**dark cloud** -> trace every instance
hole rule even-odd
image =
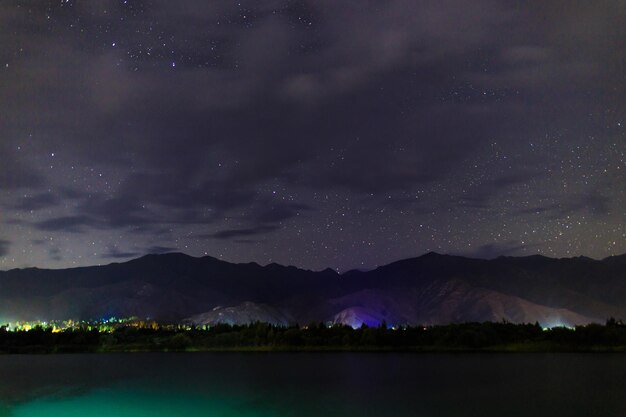
[[[10,225],[27,225],[28,223],[28,222],[21,219],[9,218],[3,221],[3,223]]]
[[[174,247],[155,246],[151,246],[146,248],[144,252],[147,254],[161,254],[165,253],[174,252],[178,250],[178,249]]]
[[[100,255],[102,259],[124,259],[133,258],[143,254],[144,253],[132,251],[121,251],[115,247],[110,247],[107,252]],[[159,248],[155,251],[150,253],[168,252],[169,250],[162,251],[167,248]]]
[[[268,202],[266,207],[261,208],[258,212],[254,213],[249,217],[256,222],[263,223],[277,223],[289,219],[298,215],[301,213],[305,213],[312,210],[310,206],[302,204],[275,203],[275,204],[269,207],[270,202]]]
[[[6,256],[9,252],[9,247],[10,249],[11,242],[7,240],[0,239],[0,257]]]
[[[518,256],[527,254],[526,250],[532,249],[534,245],[529,245],[515,240],[512,240],[500,243],[493,243],[482,245],[476,250],[465,254],[473,257],[487,259],[492,259],[499,256]]]
[[[48,250],[48,254],[49,258],[53,261],[60,261],[63,259],[61,255],[61,250],[57,247],[53,247],[49,249]]]
[[[133,250],[123,251],[114,246],[110,246],[107,251],[99,255],[103,259],[125,259],[134,258],[148,254],[161,254],[173,252],[177,251],[177,248],[171,247],[157,246],[153,246],[142,248],[134,248]]]
[[[60,197],[65,200],[70,200],[70,201],[79,199],[87,197],[89,193],[68,187],[60,186],[57,191]]]
[[[8,141],[3,141],[0,145],[0,159],[2,166],[0,170],[0,191],[12,190],[26,188],[38,187],[44,184],[44,178],[33,168],[29,167],[19,154],[16,155],[14,149],[9,148]],[[0,93],[3,91],[0,86]]]
[[[224,230],[208,235],[204,235],[204,237],[219,239],[228,239],[260,235],[270,233],[278,229],[278,226],[270,225],[261,225],[256,227],[241,229],[232,229]]]
[[[202,192],[198,190],[188,194],[177,193],[174,189],[168,193],[165,184],[156,181],[155,185],[163,187],[159,192],[164,196],[155,197],[159,203],[152,209],[138,202],[145,199],[150,200],[152,190],[139,188],[132,193],[111,199],[95,196],[80,199],[80,203],[76,207],[74,215],[51,218],[33,223],[36,229],[44,231],[65,231],[75,233],[85,232],[91,229],[128,229],[136,232],[156,235],[168,233],[161,225],[167,224],[190,225],[202,226],[213,223],[218,219],[228,216],[253,224],[271,224],[281,222],[305,213],[310,213],[313,208],[305,204],[274,201],[270,198],[257,198],[254,193],[246,193],[239,191],[227,192],[229,191],[217,192],[220,188],[216,186],[207,188]],[[43,206],[47,199],[42,202],[28,198],[21,202],[35,208],[37,203]],[[231,215],[232,209],[243,208],[245,213],[238,215]],[[126,192],[131,193],[128,187]]]
[[[560,219],[581,212],[600,218],[605,217],[611,213],[611,199],[596,191],[592,191],[585,194],[574,194],[558,202],[545,205],[522,209],[516,213],[523,215],[532,214],[537,215],[541,214],[550,219]]]
[[[131,226],[141,226],[155,223],[154,215],[137,201],[136,199],[119,197],[106,199],[98,196],[83,201],[78,205],[77,212],[82,214],[87,218],[92,219],[92,223],[104,228],[121,228]]]
[[[521,172],[514,174],[509,174],[497,177],[493,179],[482,182],[478,185],[468,189],[460,199],[461,204],[472,208],[483,209],[492,207],[491,200],[497,197],[507,191],[513,191],[515,187],[522,184],[526,184],[538,175],[535,173]]]
[[[108,199],[94,197],[82,201],[76,208],[74,215],[55,217],[45,220],[36,222],[32,225],[37,229],[45,231],[65,231],[73,233],[85,232],[91,229],[115,229],[132,227],[136,231],[152,231],[152,226],[158,223],[153,214],[133,200],[120,198]]]
[[[258,240],[254,239],[236,239],[232,242],[239,244],[246,244],[244,245],[251,244],[261,243],[267,240],[261,239]]]
[[[39,210],[52,207],[58,205],[60,201],[59,197],[49,193],[44,193],[38,194],[32,196],[22,197],[19,201],[15,208],[15,209],[23,211]]]
[[[56,217],[34,223],[33,226],[38,230],[45,231],[77,233],[85,232],[85,226],[93,226],[97,224],[92,218],[86,216],[79,215],[75,216],[70,216]]]
[[[583,207],[587,209],[592,215],[597,216],[607,216],[610,212],[611,201],[609,197],[600,194],[596,192],[588,194],[581,199],[581,204],[579,207]]]
[[[75,141],[78,149],[99,158],[118,160],[125,153],[141,152],[146,163],[161,170],[160,181],[178,178],[186,184],[177,195],[165,193],[160,196],[170,201],[191,200],[200,204],[213,193],[213,182],[194,188],[188,179],[206,168],[206,156],[218,151],[240,160],[239,168],[226,175],[244,189],[266,178],[278,177],[321,186],[343,186],[365,191],[403,187],[421,181],[432,181],[448,171],[466,151],[467,145],[483,138],[481,117],[464,118],[457,116],[459,108],[444,105],[433,111],[418,91],[403,100],[416,102],[410,120],[398,116],[398,109],[387,105],[387,97],[407,93],[406,82],[416,78],[432,78],[436,86],[445,80],[445,66],[435,57],[416,53],[436,39],[439,43],[438,48],[460,58],[488,34],[481,26],[502,13],[495,3],[492,15],[483,15],[457,3],[454,8],[425,5],[422,9],[395,2],[382,17],[372,13],[371,7],[337,6],[329,4],[322,7],[303,5],[303,10],[276,4],[283,16],[275,17],[256,6],[255,23],[248,31],[241,31],[235,22],[225,29],[210,24],[217,33],[225,62],[201,72],[191,69],[205,45],[214,45],[192,29],[195,25],[185,25],[186,43],[201,46],[182,55],[196,58],[179,60],[180,73],[149,72],[140,79],[131,72],[98,70],[94,75],[103,89],[93,90],[93,103],[75,102],[76,106],[85,105],[91,117],[60,129],[71,129],[73,137],[82,137],[101,124],[108,141]],[[313,34],[305,26],[293,37],[293,14],[307,13],[309,21],[325,19]],[[154,52],[149,59],[145,53],[134,65],[171,65],[172,55]],[[318,158],[325,158],[329,147],[347,151],[342,164],[319,166]],[[215,8],[211,14],[195,16],[194,22],[209,21],[214,14],[236,19],[240,12],[225,5]],[[315,181],[303,173],[287,173],[298,161],[316,163],[318,174]],[[119,47],[140,41],[134,31],[119,28]],[[460,19],[477,32],[460,37],[452,30]],[[94,25],[110,22],[111,15],[90,15],[83,24]],[[120,59],[112,52],[112,56],[102,55],[97,67],[104,68]],[[77,88],[76,79],[61,74],[57,89],[64,84]],[[180,28],[170,19],[163,30],[180,33]],[[361,28],[358,35],[343,25],[346,19]],[[241,196],[233,191],[219,201],[237,201]],[[71,43],[58,60],[62,63],[73,52]],[[290,53],[304,43],[309,53]],[[132,126],[141,126],[144,135],[132,135]],[[164,5],[160,4],[145,13],[161,13]],[[414,65],[417,72],[397,70],[406,65]],[[78,12],[57,11],[66,19]],[[417,132],[405,129],[407,124],[420,126]],[[372,169],[357,174],[358,167],[366,165]],[[299,144],[316,142],[318,146],[308,147]],[[90,65],[75,70],[91,72]],[[238,64],[237,73],[225,72]],[[136,109],[131,115],[126,110],[129,106]],[[398,156],[397,148],[407,148]],[[374,85],[385,85],[383,92]],[[342,111],[351,108],[349,117]],[[458,149],[457,157],[449,151]]]

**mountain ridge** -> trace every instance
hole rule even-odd
[[[232,262],[220,259],[210,255],[194,256],[181,252],[169,252],[165,253],[148,253],[122,262],[116,261],[104,264],[90,265],[84,265],[72,267],[56,268],[45,268],[38,266],[29,266],[20,268],[0,269],[0,274],[4,272],[31,270],[39,270],[54,271],[84,268],[90,268],[125,264],[147,258],[182,257],[193,259],[210,259],[221,262],[238,265],[256,265],[264,267],[271,265],[276,265],[284,267],[292,267],[306,271],[319,272],[326,270],[336,271],[332,268],[328,267],[318,270],[303,268],[293,265],[285,265],[275,262],[271,262],[267,264],[263,265],[255,261],[241,262]],[[581,255],[569,257],[551,257],[539,254],[516,256],[502,255],[491,258],[478,258],[457,254],[445,254],[434,251],[430,251],[418,256],[399,259],[383,265],[379,265],[372,269],[367,269],[353,268],[340,273],[340,275],[355,271],[358,272],[369,272],[382,267],[401,262],[430,257],[442,257],[470,259],[480,261],[491,261],[499,259],[526,259],[539,258],[549,260],[588,260],[593,262],[616,261],[614,260],[626,262],[626,253],[618,255],[611,255],[605,258],[597,259]]]
[[[336,322],[343,317],[353,325],[359,324],[359,315],[370,321],[374,318],[391,318],[406,324],[439,323],[503,319],[509,321],[532,320],[555,321],[570,325],[606,320],[609,316],[626,318],[626,254],[598,260],[578,257],[558,259],[538,256],[478,259],[432,252],[416,257],[399,260],[367,271],[351,270],[341,274],[329,268],[315,271],[272,263],[264,266],[254,262],[232,263],[210,256],[196,257],[176,252],[164,254],[150,254],[127,261],[98,266],[57,269],[26,268],[0,271],[0,321],[9,319],[18,320],[86,319],[105,316],[135,316],[177,321],[208,314],[218,305],[232,317],[253,320],[255,310],[263,317],[274,317],[267,309],[283,311],[296,322],[323,321]]]

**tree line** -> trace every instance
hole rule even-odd
[[[0,353],[45,353],[143,351],[230,350],[371,350],[464,351],[468,350],[519,351],[626,351],[626,326],[621,320],[609,319],[604,325],[592,324],[570,328],[558,327],[544,330],[539,324],[516,324],[504,322],[465,323],[423,327],[410,327],[390,328],[384,323],[377,327],[364,326],[354,329],[348,326],[338,325],[329,326],[323,323],[312,323],[307,326],[280,327],[260,322],[241,326],[221,324],[207,328],[192,327],[183,329],[121,327],[111,332],[102,332],[94,328],[83,327],[57,332],[40,326],[27,331],[8,331],[6,327],[0,327]]]

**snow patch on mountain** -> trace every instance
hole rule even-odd
[[[187,322],[200,326],[205,325],[213,326],[218,324],[239,325],[244,325],[257,322],[261,322],[279,326],[287,326],[293,322],[289,316],[274,308],[268,305],[249,302],[245,302],[235,306],[225,307],[219,306],[215,307],[211,311],[199,314],[186,319]]]

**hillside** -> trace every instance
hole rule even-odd
[[[602,322],[609,317],[626,317],[626,255],[599,260],[580,258],[555,259],[537,256],[519,258],[502,257],[491,260],[476,259],[432,253],[392,263],[367,272],[353,271],[341,275],[329,269],[317,272],[273,264],[262,266],[255,263],[235,264],[208,257],[197,258],[178,253],[146,256],[126,262],[100,266],[55,270],[31,268],[0,271],[0,321],[86,319],[115,316],[134,316],[166,320],[192,319],[201,322],[214,322],[220,313],[228,315],[228,322],[268,321],[270,317],[282,324],[286,322],[334,321],[359,326],[362,322],[376,324],[383,320],[390,324],[441,324],[453,322],[484,321],[539,322],[544,325],[583,324],[595,321]]]

